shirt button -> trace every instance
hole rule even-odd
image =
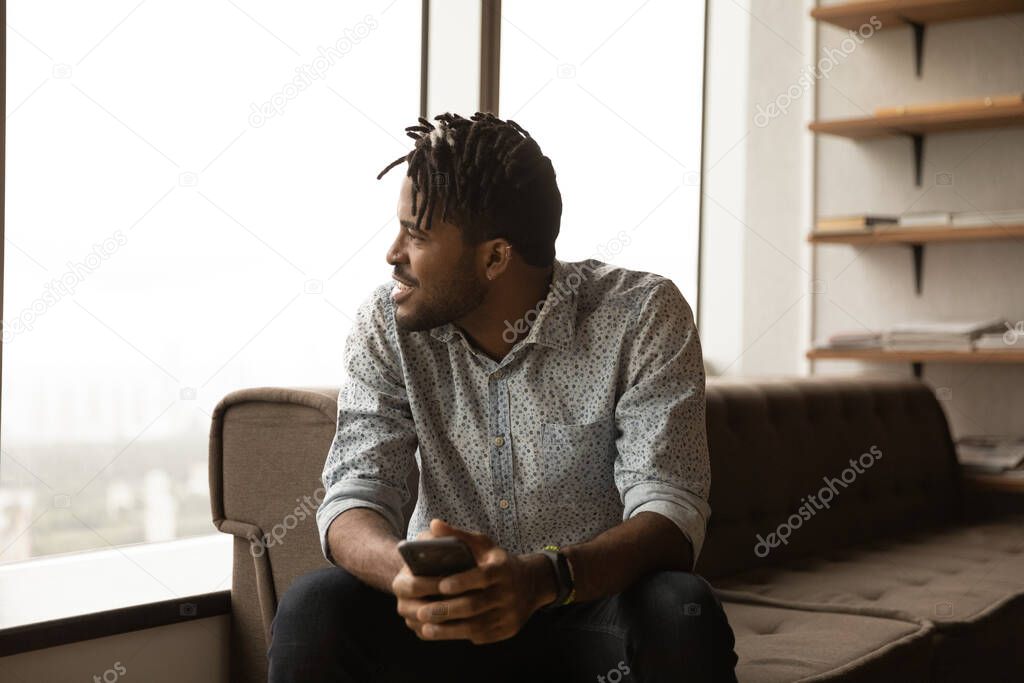
[[[503,446],[504,442],[504,437],[500,435],[494,438],[494,442],[495,446],[499,447]]]
[[[499,502],[499,506],[503,509],[507,509],[509,506],[509,501],[506,499],[501,499]]]

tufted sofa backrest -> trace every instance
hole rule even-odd
[[[962,518],[962,482],[945,416],[931,389],[919,381],[907,380],[813,378],[800,380],[710,381],[707,388],[707,421],[712,474],[708,535],[695,571],[710,578],[813,554],[827,554],[842,547],[941,525]]]

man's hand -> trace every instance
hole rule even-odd
[[[417,636],[424,640],[467,639],[476,644],[492,643],[515,636],[535,610],[555,599],[555,577],[549,561],[543,554],[513,555],[499,547],[486,535],[456,528],[439,519],[432,519],[430,529],[418,533],[416,540],[454,536],[466,542],[476,558],[478,567],[446,577],[419,577],[412,574],[406,564],[395,577],[391,588],[398,599],[397,610]]]

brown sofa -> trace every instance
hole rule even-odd
[[[708,536],[696,569],[718,589],[736,636],[737,674],[741,682],[808,681],[1003,681],[1024,680],[1024,515],[1011,513],[982,517],[966,514],[965,493],[944,414],[929,388],[916,381],[805,379],[784,381],[710,382],[707,390],[709,440],[713,473]],[[225,397],[213,413],[210,449],[210,480],[214,522],[221,531],[234,535],[232,681],[265,681],[267,636],[278,598],[298,575],[325,564],[318,542],[314,514],[322,489],[319,477],[335,428],[337,387],[309,389],[260,388],[240,390]],[[409,490],[416,492],[414,470]]]

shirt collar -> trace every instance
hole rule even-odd
[[[553,264],[552,278],[546,299],[522,344],[537,343],[563,350],[569,349],[574,332],[574,323],[577,307],[577,292],[568,278],[573,271],[567,264],[555,258]],[[449,322],[430,329],[431,336],[443,342],[448,342],[456,336],[462,336],[462,331],[454,324]]]

